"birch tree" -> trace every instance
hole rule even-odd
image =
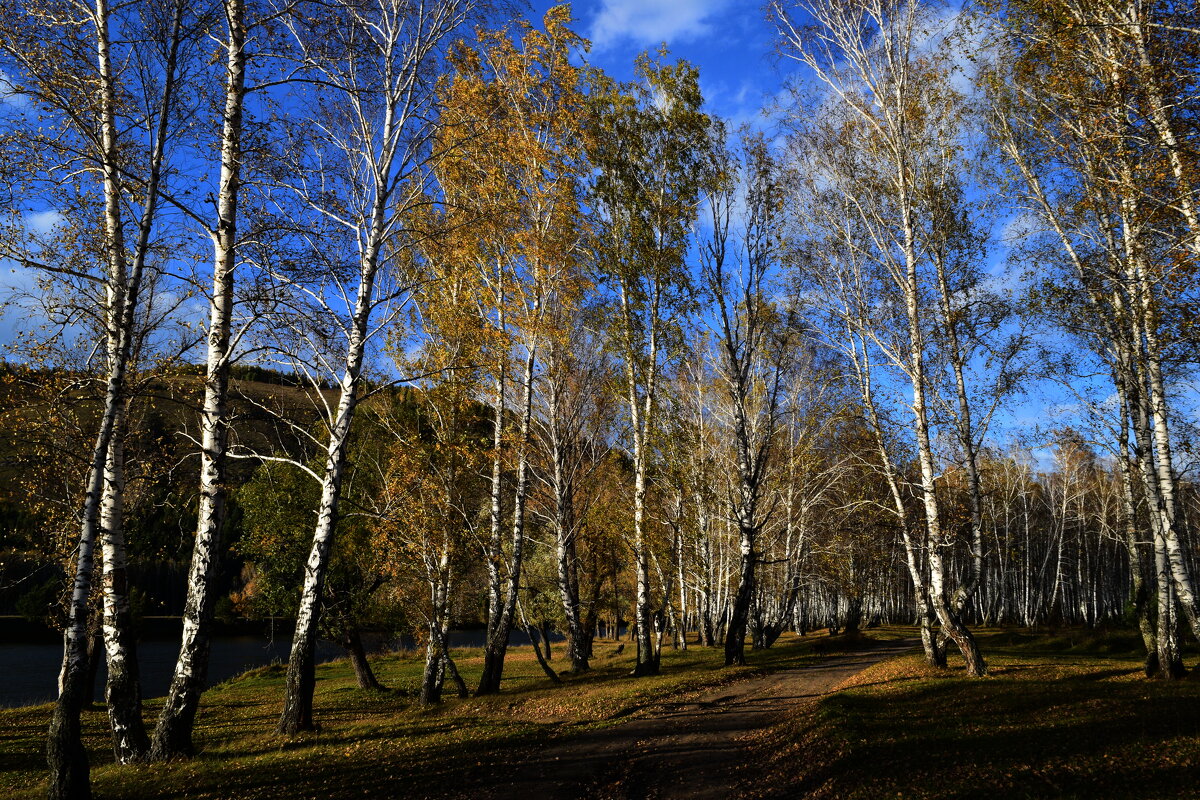
[[[678,325],[694,302],[692,282],[685,265],[690,229],[696,219],[710,121],[702,112],[697,70],[687,63],[663,64],[644,54],[636,60],[637,83],[622,86],[599,77],[592,91],[595,107],[589,157],[596,170],[590,198],[599,218],[596,250],[597,270],[613,307],[609,335],[621,364],[623,401],[626,406],[634,479],[632,547],[635,565],[636,593],[637,676],[658,674],[659,656],[652,637],[653,617],[650,561],[647,540],[647,497],[652,452],[661,428],[659,396],[663,370],[680,340]]]
[[[219,175],[215,189],[216,217],[209,219],[189,208],[189,214],[211,240],[213,272],[209,300],[203,404],[200,421],[200,476],[197,526],[190,565],[181,644],[168,694],[155,727],[150,757],[158,761],[194,753],[190,735],[206,679],[215,593],[213,585],[220,552],[220,540],[226,501],[226,453],[228,433],[229,369],[240,334],[233,332],[235,275],[239,265],[239,204],[243,179],[245,105],[248,92],[247,73],[249,67],[248,42],[259,14],[248,19],[246,0],[222,0],[225,28],[222,46],[224,52],[223,103],[219,101],[221,130],[217,150]]]
[[[1177,250],[1191,239],[1186,210],[1190,191],[1176,182],[1187,173],[1159,167],[1170,160],[1155,143],[1162,119],[1143,85],[1137,28],[1110,3],[1088,8],[1068,1],[1052,9],[1022,5],[1012,7],[1003,21],[1000,56],[991,77],[992,131],[1017,176],[1016,192],[1030,212],[1045,224],[1063,266],[1045,295],[1058,320],[1091,349],[1110,374],[1120,407],[1116,450],[1129,456],[1129,469],[1146,504],[1157,579],[1157,671],[1168,678],[1183,672],[1174,633],[1177,602],[1195,634],[1198,623],[1195,585],[1182,548],[1171,412],[1167,376],[1172,359],[1171,321],[1190,296]],[[1126,491],[1127,519],[1134,520],[1135,492]],[[1130,564],[1139,564],[1138,540],[1130,537]],[[1152,175],[1169,176],[1165,183],[1147,178]]]
[[[910,406],[918,459],[928,561],[930,604],[944,634],[956,643],[972,675],[983,675],[987,669],[973,637],[952,603],[945,558],[950,543],[938,503],[935,482],[939,471],[933,447],[930,377],[931,346],[928,316],[929,264],[934,255],[922,230],[939,222],[924,199],[940,193],[951,177],[945,172],[947,143],[956,139],[955,97],[935,56],[920,52],[920,38],[931,34],[929,9],[924,3],[907,0],[818,1],[792,4],[772,3],[772,14],[788,54],[813,72],[826,94],[821,102],[837,111],[842,141],[856,141],[857,151],[842,151],[834,192],[841,192],[862,238],[850,245],[867,247],[862,255],[879,274],[884,300],[898,309],[901,336],[888,343],[862,329],[850,333],[877,347],[906,378],[911,396]],[[804,27],[798,14],[808,14],[817,24]]]
[[[440,144],[445,156],[437,172],[445,202],[474,230],[461,257],[476,267],[486,304],[482,312],[499,343],[492,350],[493,445],[490,532],[483,549],[489,584],[487,638],[478,695],[499,692],[509,635],[515,622],[525,548],[535,385],[544,351],[553,336],[547,325],[550,307],[577,304],[582,286],[579,260],[583,230],[579,204],[582,175],[582,72],[570,60],[584,43],[569,27],[569,9],[562,5],[547,11],[542,32],[525,23],[516,42],[507,30],[484,35],[478,48],[463,48],[455,55],[456,73],[445,94],[445,132]],[[509,544],[504,544],[504,456],[510,447],[513,473]],[[509,407],[509,373],[513,372],[514,405]],[[510,431],[510,408],[516,428]]]
[[[79,713],[87,691],[87,618],[96,544],[105,523],[114,523],[121,480],[110,457],[130,388],[128,378],[144,281],[152,253],[170,136],[176,131],[179,85],[193,20],[179,2],[159,9],[112,7],[100,0],[93,6],[77,3],[52,3],[10,8],[3,18],[2,52],[20,77],[16,93],[31,98],[48,118],[46,136],[34,132],[28,143],[50,149],[50,172],[37,177],[52,184],[81,178],[81,191],[95,191],[102,201],[102,226],[95,253],[99,268],[38,262],[25,251],[14,253],[25,265],[96,282],[103,291],[105,393],[79,514],[80,531],[64,641],[62,688],[51,720],[47,753],[50,769],[49,796],[77,798],[90,796],[87,755],[80,737]],[[140,698],[128,638],[113,630],[111,661],[118,674],[110,697],[115,751],[120,761],[144,756],[146,736],[140,719]],[[110,535],[105,541],[110,559],[104,583],[110,627],[121,622],[124,590],[118,540]]]
[[[738,154],[717,152],[719,183],[708,197],[713,227],[712,237],[701,245],[701,270],[706,290],[713,299],[719,328],[717,339],[719,369],[730,406],[737,481],[728,503],[739,533],[738,589],[733,601],[724,644],[726,666],[745,665],[744,646],[758,563],[763,559],[758,540],[771,512],[766,491],[777,429],[779,425],[791,343],[788,336],[786,314],[771,297],[781,248],[779,215],[783,194],[780,171],[763,139],[746,136]],[[735,216],[734,206],[745,208]]]
[[[289,328],[300,358],[294,365],[309,376],[337,375],[337,401],[325,406],[324,468],[314,475],[322,487],[292,644],[279,732],[289,734],[313,728],[314,655],[322,589],[335,533],[351,423],[361,399],[370,343],[402,307],[418,277],[413,271],[412,242],[416,235],[406,228],[406,218],[424,199],[435,113],[435,78],[449,39],[483,8],[476,0],[440,0],[415,6],[403,0],[378,0],[368,3],[342,2],[322,7],[320,14],[287,17],[297,59],[307,76],[306,90],[293,101],[310,105],[312,122],[293,127],[283,183],[312,227],[294,232],[299,246],[316,270],[277,271],[279,323]],[[318,376],[315,395],[324,403]]]
[[[423,241],[424,259],[434,278],[416,292],[410,332],[422,338],[416,357],[406,354],[409,341],[403,336],[394,337],[390,347],[401,370],[426,376],[421,380],[416,425],[406,425],[390,416],[382,424],[395,442],[387,469],[380,523],[387,535],[404,543],[420,562],[420,578],[426,585],[425,623],[427,640],[420,700],[425,705],[440,703],[447,674],[456,682],[460,696],[467,697],[467,688],[450,655],[450,630],[455,589],[463,575],[471,547],[480,540],[488,498],[485,406],[480,399],[496,339],[480,315],[482,288],[473,267],[464,265],[459,258],[472,229],[451,211],[442,220],[444,231]]]
[[[861,497],[863,485],[879,481],[877,473],[869,480],[858,477],[862,472],[870,473],[874,463],[862,464],[860,449],[869,449],[855,437],[861,417],[850,383],[841,377],[847,365],[811,334],[811,309],[802,318],[789,321],[789,339],[793,344],[778,425],[775,474],[769,488],[779,521],[772,542],[765,543],[764,557],[779,574],[773,608],[755,607],[752,630],[754,648],[770,648],[786,628],[794,622],[802,594],[811,580],[817,535],[833,519],[842,519],[845,507],[853,511],[854,502],[839,504],[831,499],[837,494]]]

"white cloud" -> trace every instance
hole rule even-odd
[[[32,233],[39,235],[45,235],[51,233],[55,227],[65,224],[66,220],[62,213],[56,210],[48,210],[26,214],[23,221],[25,228]]]
[[[30,337],[44,320],[38,298],[41,292],[35,271],[26,269],[7,259],[0,259],[0,357],[10,357],[14,354],[13,346],[19,339]]]
[[[15,91],[13,82],[8,73],[0,69],[0,106],[7,106],[20,111],[29,109],[31,105],[27,97]]]
[[[623,40],[641,46],[693,38],[707,34],[711,29],[710,18],[728,4],[729,0],[602,0],[601,8],[593,20],[589,34],[595,50],[602,50]]]
[[[724,81],[709,82],[702,72],[700,82],[707,110],[719,114],[726,122],[731,135],[736,135],[742,126],[765,132],[770,126],[771,121],[764,109],[772,106],[775,100],[761,89],[760,85],[749,80],[743,80],[734,87]]]
[[[1027,210],[1019,209],[1006,219],[1000,227],[998,238],[1004,247],[1012,247],[1022,242],[1030,237],[1043,231],[1045,227],[1040,218],[1034,212]]]

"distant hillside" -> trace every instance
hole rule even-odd
[[[63,578],[59,564],[71,552],[84,466],[100,411],[100,384],[88,377],[57,370],[32,370],[4,363],[0,368],[0,486],[0,614],[28,613],[54,598]],[[203,366],[189,365],[140,379],[137,399],[131,404],[127,446],[126,532],[130,553],[131,582],[145,593],[143,603],[148,613],[177,614],[183,610],[185,574],[194,530],[198,468],[198,414],[203,395]],[[322,403],[336,404],[337,388],[325,385],[318,393],[296,376],[252,365],[234,367],[231,397],[231,442],[241,454],[261,453],[309,460],[316,450],[306,431],[321,439]],[[232,487],[245,482],[259,465],[253,458],[230,459],[228,474]],[[225,544],[238,540],[241,512],[234,498],[229,505]],[[225,581],[235,580],[242,563],[231,556],[224,565]],[[388,396],[407,396],[410,390],[399,389]]]

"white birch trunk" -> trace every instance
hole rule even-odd
[[[1162,531],[1176,594],[1194,635],[1200,636],[1200,610],[1189,567],[1185,558],[1179,535],[1179,514],[1176,498],[1176,480],[1169,429],[1168,408],[1159,355],[1161,350],[1156,331],[1157,323],[1151,296],[1151,287],[1144,268],[1140,264],[1135,268],[1140,290],[1141,328],[1145,343],[1144,357],[1149,387],[1149,401],[1154,439],[1154,465],[1161,501]]]
[[[127,428],[125,407],[120,407],[118,412],[106,462],[103,498],[100,511],[102,563],[103,634],[108,676],[105,688],[105,695],[113,742],[114,758],[120,764],[134,763],[147,757],[150,743],[142,717],[142,702],[135,640],[129,599],[126,552],[123,523],[124,459],[124,438]]]
[[[243,120],[246,74],[246,18],[244,0],[224,0],[227,28],[225,79],[225,98],[221,144],[216,228],[210,231],[213,247],[213,282],[210,302],[205,375],[205,391],[200,421],[201,439],[199,497],[196,533],[189,572],[181,642],[170,688],[155,728],[150,755],[153,760],[165,760],[194,753],[191,734],[200,699],[206,683],[213,608],[215,604],[214,579],[220,556],[220,538],[226,499],[225,471],[228,428],[228,398],[234,275],[237,264],[237,237],[238,205],[241,183]]]
[[[339,284],[350,310],[345,321],[346,349],[339,382],[339,401],[330,419],[320,502],[305,570],[278,731],[286,735],[313,728],[312,702],[315,679],[314,658],[323,588],[335,537],[350,434],[358,402],[368,341],[377,330],[371,316],[382,301],[376,295],[381,272],[394,262],[396,250],[406,245],[399,238],[400,219],[411,197],[404,196],[409,181],[420,177],[425,156],[421,146],[430,132],[430,121],[424,115],[433,93],[425,72],[441,44],[463,24],[476,7],[474,0],[444,0],[414,7],[399,1],[360,7],[352,2],[340,5],[344,23],[360,36],[356,48],[319,56],[310,66],[322,72],[321,87],[341,99],[356,136],[329,144],[349,173],[366,182],[362,210],[347,222],[359,244],[356,286]],[[303,201],[324,215],[330,211],[302,192]],[[304,42],[300,33],[301,45],[324,46],[324,42]],[[386,298],[389,303],[401,296],[398,290]]]
[[[643,354],[635,345],[635,324],[627,288],[622,284],[620,297],[624,324],[621,332],[625,347],[626,399],[630,415],[634,477],[633,547],[635,564],[635,627],[637,658],[634,676],[657,675],[659,668],[658,654],[653,642],[650,577],[645,530],[649,439],[655,420],[658,346],[657,291],[652,289],[654,300],[651,304],[648,352]],[[641,382],[637,379],[639,370],[634,361],[643,355],[646,359]],[[639,387],[643,393],[639,399]]]
[[[47,757],[50,774],[47,795],[54,800],[76,800],[90,797],[88,759],[81,738],[79,715],[88,689],[87,622],[92,573],[107,459],[127,393],[127,372],[130,365],[140,287],[159,195],[159,185],[175,85],[175,71],[183,9],[177,3],[167,48],[167,59],[151,154],[137,239],[129,262],[124,238],[122,160],[117,121],[117,77],[111,54],[110,10],[106,0],[96,0],[91,19],[95,27],[98,76],[99,138],[98,162],[102,178],[104,205],[104,243],[107,260],[107,306],[105,310],[107,371],[104,405],[88,472],[76,564],[65,629],[62,689],[48,731]]]
[[[1186,167],[1181,156],[1180,144],[1170,117],[1167,113],[1168,104],[1156,74],[1156,67],[1149,51],[1146,35],[1146,27],[1140,12],[1147,6],[1141,2],[1128,2],[1124,8],[1127,28],[1135,43],[1140,71],[1141,88],[1146,92],[1151,122],[1166,154],[1177,189],[1176,203],[1172,204],[1184,219],[1191,235],[1186,245],[1194,255],[1200,256],[1200,217],[1194,201],[1194,190]]]
[[[382,206],[378,206],[371,244],[364,257],[337,408],[330,430],[317,519],[305,568],[304,579],[289,659],[283,711],[278,726],[279,733],[290,734],[313,729],[312,700],[315,684],[315,650],[322,592],[337,524],[339,502],[346,463],[350,430],[356,409],[371,310],[374,303],[374,290],[382,240]]]
[[[518,431],[516,477],[512,526],[511,554],[508,561],[508,574],[505,582],[503,602],[493,630],[489,630],[489,636],[484,655],[484,667],[476,695],[499,693],[509,636],[514,623],[519,597],[521,571],[523,566],[525,513],[529,483],[529,444],[531,436],[533,389],[537,352],[537,342],[530,344],[523,368],[521,383],[521,417]]]
[[[880,417],[874,398],[874,389],[867,352],[865,337],[860,328],[857,338],[859,344],[853,348],[851,358],[857,372],[861,397],[869,426],[874,438],[900,530],[905,553],[905,561],[913,587],[915,604],[920,623],[922,644],[926,662],[931,666],[941,668],[946,666],[944,649],[940,645],[934,632],[935,614],[931,598],[931,592],[925,575],[923,554],[927,548],[920,548],[912,535],[909,515],[900,486],[899,478],[887,448]],[[847,335],[854,341],[855,333],[848,328]]]
[[[910,377],[913,396],[912,408],[928,541],[928,562],[930,573],[930,599],[944,634],[955,642],[963,656],[968,674],[978,676],[986,675],[986,666],[974,638],[950,606],[946,585],[942,549],[945,545],[934,481],[935,472],[926,405],[925,343],[921,323],[915,240],[904,164],[899,164],[897,179],[898,200],[900,208],[904,256],[904,279],[901,287],[907,313],[910,354]]]

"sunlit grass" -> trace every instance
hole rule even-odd
[[[1171,684],[1144,680],[1136,636],[1071,631],[1048,634],[993,630],[979,633],[992,673],[981,681],[965,677],[955,657],[948,672],[931,671],[915,653],[878,664],[760,738],[747,796],[846,798],[911,797],[1200,797],[1192,772],[1200,759],[1200,679]],[[273,732],[281,701],[283,671],[279,666],[250,671],[207,692],[196,730],[198,758],[166,765],[118,768],[111,763],[102,708],[84,713],[97,798],[324,798],[452,795],[479,775],[503,775],[547,743],[644,714],[762,670],[805,664],[842,648],[836,639],[786,637],[772,650],[749,653],[752,667],[722,670],[720,649],[664,650],[662,676],[633,680],[631,645],[617,655],[615,642],[597,642],[593,671],[552,687],[526,647],[511,650],[501,695],[461,700],[451,695],[442,706],[424,710],[414,702],[422,665],[419,655],[392,655],[372,659],[386,692],[359,691],[345,661],[320,666],[315,706],[320,731],[287,739]],[[0,711],[0,797],[39,797],[44,779],[43,743],[50,705]],[[478,649],[454,653],[469,685],[477,679],[482,661]],[[874,639],[913,636],[912,630],[896,628],[869,632]],[[158,705],[150,703],[146,718],[152,721]]]
[[[786,636],[770,650],[749,653],[750,667],[723,670],[721,650],[691,646],[686,652],[664,648],[662,676],[630,679],[634,659],[630,642],[619,655],[616,642],[597,642],[592,672],[564,678],[565,686],[551,686],[527,647],[512,648],[506,661],[503,692],[496,696],[459,700],[451,690],[442,706],[426,709],[414,703],[423,664],[418,654],[396,654],[371,659],[386,692],[359,691],[348,663],[341,661],[320,666],[313,709],[321,730],[288,739],[273,732],[281,706],[283,667],[255,669],[206,692],[194,736],[200,755],[184,762],[120,768],[112,763],[103,708],[84,712],[85,739],[92,759],[96,797],[181,798],[279,798],[284,786],[287,798],[340,798],[431,794],[455,785],[479,769],[497,769],[546,742],[645,713],[666,702],[676,702],[704,688],[767,670],[814,660],[813,645],[828,641],[822,634],[805,637]],[[51,705],[0,711],[0,797],[39,797],[45,777],[43,746]],[[482,662],[479,649],[465,649],[453,654],[469,686],[478,678]],[[147,703],[146,718],[151,725],[158,710],[158,701]],[[559,670],[568,667],[560,658],[552,662]],[[901,635],[891,630],[882,637]]]
[[[1046,635],[986,630],[978,637],[990,664],[990,677],[971,680],[959,670],[934,671],[916,654],[877,664],[852,679],[844,690],[824,698],[795,719],[768,734],[759,745],[768,776],[750,796],[838,798],[945,798],[990,797],[1167,798],[1200,797],[1195,771],[1200,762],[1200,679],[1169,683],[1144,679],[1137,634],[1095,635],[1080,630]]]

